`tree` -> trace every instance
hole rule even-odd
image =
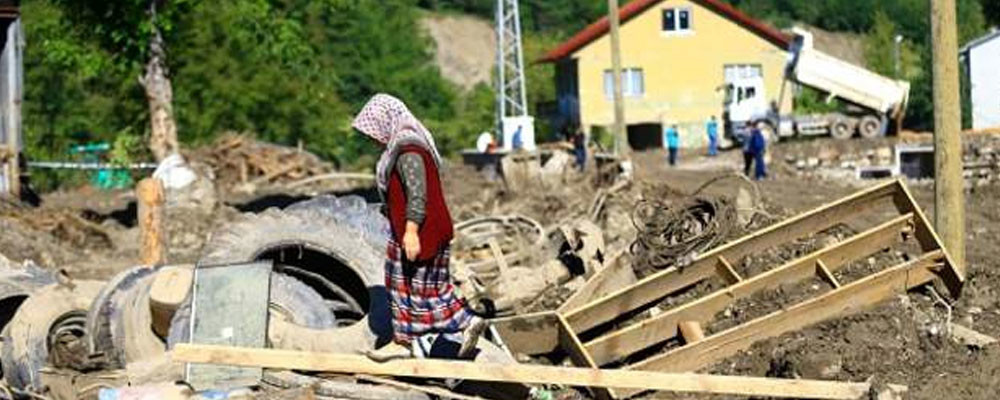
[[[993,0],[980,0],[984,13],[984,15],[988,23],[994,26],[1000,26],[1000,2]]]
[[[178,152],[179,148],[177,136],[177,127],[173,110],[173,91],[171,82],[168,76],[166,46],[160,29],[157,24],[157,0],[150,0],[148,10],[152,33],[149,39],[148,61],[145,66],[145,74],[139,78],[140,84],[144,87],[149,104],[151,127],[149,147],[156,160],[161,161],[165,158]]]

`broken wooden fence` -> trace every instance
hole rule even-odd
[[[902,181],[893,181],[863,191],[761,230],[701,255],[686,267],[666,269],[607,295],[574,308],[497,320],[496,327],[512,350],[528,354],[548,353],[558,348],[564,351],[576,366],[594,368],[614,363],[627,370],[680,372],[700,370],[751,346],[755,342],[796,330],[836,316],[858,311],[940,277],[953,297],[957,297],[964,281],[962,270],[953,264],[927,219]],[[706,336],[684,337],[679,327],[684,326],[695,332],[715,320],[715,316],[737,302],[762,291],[800,282],[817,276],[830,284],[831,290],[739,325]],[[875,226],[826,247],[753,276],[742,276],[734,266],[745,257],[822,232],[850,218],[864,215]],[[910,260],[845,284],[838,281],[835,274],[853,262],[910,239],[914,238],[921,252]],[[711,278],[720,278],[726,283],[725,287],[620,329],[607,328],[624,316],[633,316],[656,305],[658,301]],[[643,351],[672,340],[685,344],[634,362]],[[600,398],[626,397],[638,393],[635,388],[616,393],[603,388],[593,388]],[[887,219],[875,221],[870,216],[882,205],[890,205],[893,212]]]

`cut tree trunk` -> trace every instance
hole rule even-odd
[[[160,161],[178,151],[178,144],[175,119],[172,107],[172,85],[167,75],[165,43],[159,30],[156,25],[156,1],[152,0],[150,4],[150,15],[153,27],[153,34],[149,46],[149,59],[145,68],[145,75],[139,79],[145,90],[150,109],[151,131],[149,147],[156,160]]]

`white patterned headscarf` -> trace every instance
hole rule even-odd
[[[381,191],[385,192],[396,157],[401,147],[407,145],[416,145],[422,147],[431,153],[436,164],[440,167],[441,161],[433,139],[429,131],[410,111],[402,101],[390,95],[384,94],[376,94],[367,103],[355,118],[352,126],[362,133],[372,138],[386,147],[378,162],[376,170],[377,183]]]

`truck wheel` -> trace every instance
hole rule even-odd
[[[881,119],[873,115],[867,115],[862,117],[858,126],[858,130],[861,137],[868,139],[882,137],[884,134],[884,125]]]
[[[32,294],[21,306],[6,328],[6,332],[3,338],[2,365],[6,382],[17,389],[31,389],[37,391],[44,389],[39,377],[39,371],[46,363],[55,339],[65,334],[71,334],[82,340],[85,335],[86,315],[89,307],[105,284],[97,281],[72,281],[71,286],[57,283],[43,288]]]
[[[830,125],[830,133],[833,138],[841,140],[847,140],[852,138],[854,134],[854,130],[849,120],[845,118],[840,118],[833,121]]]

